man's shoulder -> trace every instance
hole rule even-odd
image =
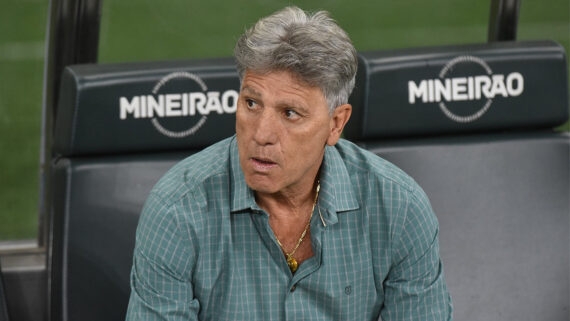
[[[389,182],[398,186],[410,192],[415,191],[418,187],[416,181],[401,169],[395,165],[379,156],[347,140],[341,139],[335,146],[344,162],[349,173],[350,177],[358,177],[364,175],[370,179]]]
[[[229,175],[231,144],[235,137],[230,137],[214,144],[184,159],[172,167],[157,183],[154,187],[151,192],[159,197],[167,203],[171,204],[179,200],[184,197],[189,193],[193,193],[197,190],[204,188],[204,183],[208,181],[210,178],[222,175]]]

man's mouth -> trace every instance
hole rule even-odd
[[[250,159],[255,169],[263,171],[268,170],[276,166],[278,164],[266,158],[261,158],[253,157]]]

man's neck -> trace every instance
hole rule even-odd
[[[316,194],[316,189],[317,183],[315,178],[312,184],[304,186],[295,190],[286,190],[271,194],[255,192],[255,198],[258,205],[269,213],[273,218],[279,221],[295,219],[294,220],[302,219],[306,217],[310,214],[307,208],[312,208]]]

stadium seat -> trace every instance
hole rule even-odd
[[[235,133],[234,112],[239,81],[232,59],[183,62],[73,66],[66,68],[62,82],[54,145],[58,157],[53,164],[53,199],[52,203],[53,231],[52,252],[49,261],[51,279],[50,320],[124,320],[130,291],[129,280],[138,217],[150,189],[172,165],[204,147]]]
[[[504,43],[360,53],[356,88],[351,100],[354,110],[345,137],[398,165],[418,181],[428,194],[440,222],[440,244],[448,285],[454,301],[456,320],[568,320],[570,299],[569,135],[550,130],[568,119],[568,90],[566,58],[561,47],[551,42],[513,42]],[[58,156],[53,164],[52,241],[48,265],[50,269],[50,320],[124,320],[129,294],[129,278],[136,225],[142,205],[154,183],[176,162],[208,145],[234,133],[235,103],[239,82],[231,58],[199,61],[71,66],[64,71],[56,120],[55,151]]]
[[[351,99],[355,110],[345,136],[399,166],[419,182],[429,196],[440,223],[440,246],[447,282],[454,304],[454,319],[473,321],[504,320],[568,320],[570,296],[570,158],[570,136],[566,133],[556,133],[550,129],[568,120],[568,84],[566,58],[562,48],[553,42],[510,42],[491,44],[361,53],[356,91]],[[478,83],[492,82],[487,90],[476,87]]]
[[[7,308],[6,297],[2,273],[1,266],[0,267],[0,321],[9,321],[8,312]]]

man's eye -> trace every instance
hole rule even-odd
[[[245,101],[248,108],[252,109],[256,106],[256,102],[254,100],[250,99],[246,99]]]
[[[286,110],[285,111],[285,116],[289,119],[295,119],[299,117],[299,114],[296,112],[292,110],[288,109]]]

